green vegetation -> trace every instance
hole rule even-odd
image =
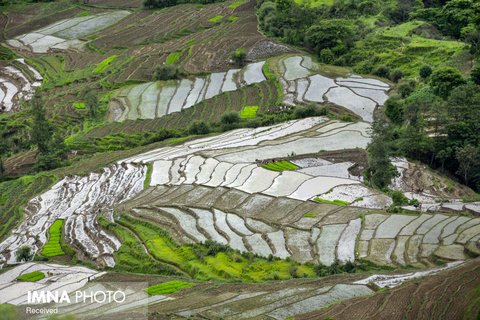
[[[144,189],[148,188],[149,185],[151,181],[151,176],[153,169],[153,165],[152,163],[148,163],[147,168],[146,176],[144,182]]]
[[[228,18],[229,21],[234,22],[239,19],[239,17],[231,16]]]
[[[218,15],[216,16],[215,17],[208,20],[210,22],[216,23],[217,22],[224,17],[222,15]]]
[[[247,54],[245,49],[237,49],[237,50],[231,53],[230,58],[233,62],[239,66],[244,66],[246,61]]]
[[[189,45],[196,42],[198,40],[194,39],[192,39],[188,41],[184,44],[186,45]]]
[[[183,52],[184,51],[179,51],[181,52],[174,52],[172,53],[167,57],[166,64],[172,64],[176,63],[181,56]]]
[[[151,286],[144,290],[150,295],[162,295],[167,294],[174,293],[180,290],[181,289],[190,287],[195,285],[194,283],[190,283],[176,280],[159,284]]]
[[[257,113],[259,107],[257,106],[245,106],[243,110],[241,112],[240,117],[245,119],[246,118],[252,118],[256,117],[256,113]]]
[[[85,103],[74,103],[74,107],[77,109],[84,109],[86,108]]]
[[[45,245],[41,253],[44,256],[51,257],[55,256],[64,255],[65,253],[60,245],[63,234],[62,230],[63,226],[64,220],[56,220],[53,224],[49,229],[49,234],[48,241]]]
[[[25,281],[32,282],[38,281],[46,277],[44,273],[39,271],[35,271],[35,272],[28,273],[18,277],[17,280],[21,281]]]
[[[241,1],[237,1],[234,3],[228,6],[227,8],[229,8],[233,9],[245,3],[247,1],[245,0]]]
[[[101,224],[117,234],[123,245],[115,255],[117,263],[115,269],[122,270],[137,262],[128,260],[128,256],[134,253],[128,248],[124,248],[125,243],[123,239],[127,241],[128,246],[133,246],[135,234],[144,242],[150,254],[156,261],[160,261],[183,271],[198,280],[241,280],[251,282],[257,282],[269,280],[273,280],[275,275],[276,279],[286,279],[294,277],[308,277],[314,275],[313,267],[308,265],[301,265],[293,261],[281,260],[277,258],[268,259],[263,257],[257,256],[252,253],[242,253],[220,244],[210,241],[201,244],[179,245],[162,229],[144,220],[138,220],[123,214],[120,220],[115,224],[106,223],[103,217]],[[141,257],[137,253],[134,258],[149,261],[148,257]],[[297,267],[293,275],[288,271],[291,266]]]
[[[345,206],[350,204],[350,202],[340,200],[336,199],[332,201],[319,198],[320,197],[315,197],[314,200],[317,201],[327,203],[335,204]]]
[[[82,12],[78,14],[77,13],[77,17],[80,17],[87,16],[91,15],[91,12],[89,11],[84,11]]]
[[[0,314],[2,315],[2,319],[5,320],[18,320],[17,312],[17,308],[15,306],[8,304],[0,304]]]
[[[312,218],[316,218],[316,215],[315,215],[311,213],[307,213],[303,216],[305,217]]]
[[[104,60],[98,64],[97,63],[97,67],[93,72],[96,74],[102,73],[103,71],[109,67],[118,56],[117,55],[113,55]]]
[[[261,165],[263,167],[270,170],[276,171],[295,170],[299,168],[299,167],[293,164],[288,161],[283,160],[281,161],[269,162]]]

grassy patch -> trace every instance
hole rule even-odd
[[[174,293],[181,289],[193,286],[196,284],[181,281],[175,280],[176,281],[172,281],[159,284],[151,286],[144,290],[150,295],[157,295]]]
[[[84,109],[86,108],[85,103],[75,103],[74,106],[76,109]]]
[[[323,199],[316,197],[315,196],[314,200],[317,201],[321,202],[334,204],[341,205],[348,205],[351,203],[349,202],[336,199],[332,201]]]
[[[275,162],[271,162],[266,164],[262,164],[262,168],[263,167],[270,170],[276,171],[295,170],[299,168],[299,167],[287,161],[277,161]]]
[[[316,218],[316,215],[315,215],[311,213],[307,213],[303,216],[305,217],[312,218]]]
[[[223,16],[221,15],[219,15],[215,17],[208,20],[209,22],[213,22],[214,23],[219,22],[217,21],[223,18]]]
[[[105,69],[109,67],[112,62],[117,58],[117,55],[113,55],[104,60],[98,64],[97,63],[97,67],[94,71],[95,75],[96,74],[102,73]]]
[[[33,282],[38,281],[46,277],[44,273],[39,271],[35,271],[35,272],[28,273],[21,276],[16,279],[22,281],[26,281]]]
[[[300,4],[304,4],[308,6],[313,8],[318,7],[324,5],[329,5],[327,6],[333,5],[334,1],[335,0],[295,0],[296,3]]]
[[[231,16],[227,19],[232,22],[233,22],[239,19],[239,17]]]
[[[146,177],[144,181],[144,189],[148,188],[149,185],[151,180],[151,175],[153,170],[153,166],[151,162],[149,164],[148,162]]]
[[[174,52],[172,53],[167,57],[166,64],[173,64],[178,61],[178,60],[181,56],[183,52],[183,51],[181,52]]]
[[[80,17],[87,16],[91,15],[91,12],[89,11],[84,11],[82,12],[78,14],[77,13],[77,17]]]
[[[64,220],[56,220],[53,225],[49,229],[49,241],[45,245],[43,249],[41,254],[48,257],[63,255],[65,254],[61,247],[60,242],[62,235],[62,229]]]
[[[247,1],[245,0],[243,1],[238,1],[228,6],[227,8],[229,8],[233,9],[245,3]]]
[[[196,42],[198,40],[194,39],[192,39],[188,41],[184,44],[186,45],[189,45]]]
[[[163,229],[144,220],[138,220],[122,214],[121,224],[133,229],[141,238],[150,253],[157,259],[175,265],[191,274],[193,278],[200,280],[240,280],[250,282],[258,282],[277,279],[288,279],[292,277],[289,268],[294,264],[297,268],[296,276],[301,277],[314,276],[313,266],[299,265],[295,262],[283,260],[276,258],[269,259],[250,253],[241,253],[228,247],[211,241],[201,244],[178,245]],[[121,262],[117,261],[117,265],[121,269]]]
[[[242,119],[243,118],[252,118],[256,117],[256,114],[259,107],[257,106],[245,106],[243,110],[242,110],[240,115]]]

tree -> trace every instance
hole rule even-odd
[[[31,251],[31,247],[27,246],[23,246],[16,250],[16,258],[17,262],[22,262],[31,260],[33,256],[33,254]]]
[[[475,67],[472,71],[470,75],[471,80],[475,83],[475,84],[480,85],[480,69],[479,67]]]
[[[341,19],[324,19],[307,29],[305,36],[305,43],[319,55],[323,49],[332,49],[333,52],[342,53],[338,51],[346,50],[353,45],[353,39],[354,35],[353,28],[349,20]]]
[[[51,151],[51,143],[53,131],[53,127],[50,122],[46,118],[46,112],[43,106],[43,101],[37,96],[32,99],[32,108],[31,110],[33,114],[33,123],[31,131],[32,141],[38,148],[41,153],[47,153]]]
[[[473,1],[471,0],[451,0],[443,6],[439,19],[438,23],[440,28],[444,34],[452,36],[456,38],[460,37],[462,28],[466,27],[469,23],[471,21],[471,17],[474,16]]]
[[[245,49],[237,49],[237,50],[231,53],[230,58],[234,63],[240,66],[244,66],[246,61],[247,54]]]
[[[433,71],[431,67],[427,65],[425,65],[420,68],[419,73],[420,77],[424,79],[428,78],[432,73]]]
[[[476,30],[471,30],[473,31],[468,32],[465,37],[464,39],[466,43],[470,44],[470,53],[474,55],[478,53],[480,49],[480,32]]]
[[[449,96],[450,92],[455,88],[461,85],[466,83],[466,82],[461,73],[456,69],[449,67],[445,67],[439,69],[432,73],[430,83],[434,92],[439,96],[445,99]]]
[[[194,121],[189,127],[188,132],[191,134],[206,134],[210,132],[210,129],[207,124],[203,121],[197,120],[198,121]]]
[[[463,147],[457,148],[455,155],[456,158],[459,163],[459,167],[457,173],[462,175],[465,184],[469,184],[473,169],[477,166],[480,166],[480,147],[471,145],[472,144],[468,144]]]
[[[153,77],[153,80],[167,80],[174,79],[178,78],[179,74],[179,70],[176,66],[168,64],[163,64],[165,65],[158,66],[155,70]]]

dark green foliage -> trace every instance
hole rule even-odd
[[[220,123],[224,131],[230,130],[237,127],[241,119],[238,113],[236,112],[227,112],[223,114],[221,118]]]
[[[403,72],[399,69],[394,69],[390,74],[390,80],[392,80],[394,82],[398,82],[403,76]]]
[[[409,202],[408,198],[400,191],[392,191],[390,195],[391,195],[392,199],[394,205],[397,206],[407,205]]]
[[[385,106],[385,113],[392,122],[396,124],[400,124],[403,122],[404,118],[403,111],[404,107],[402,102],[399,99],[391,98],[386,101]]]
[[[245,49],[237,49],[237,50],[231,53],[230,58],[236,65],[240,66],[244,66],[246,61],[247,54]]]
[[[397,89],[402,98],[405,98],[415,91],[415,81],[403,80],[399,82],[398,87]]]
[[[166,80],[177,79],[180,73],[178,68],[174,65],[168,64],[163,64],[165,65],[158,66],[155,70],[154,74],[153,75],[153,80]]]
[[[428,78],[432,73],[433,71],[431,67],[427,65],[423,65],[419,70],[419,75],[424,79]]]
[[[322,49],[320,52],[320,61],[323,63],[327,64],[331,64],[334,62],[335,58],[335,57],[331,49]]]
[[[470,75],[471,80],[475,83],[475,84],[480,85],[480,69],[479,67],[475,67],[472,71]]]
[[[17,262],[25,262],[30,260],[33,258],[33,254],[30,246],[23,246],[16,250],[16,256]]]
[[[349,20],[341,19],[331,19],[329,20],[321,20],[314,25],[307,29],[305,36],[305,41],[306,45],[319,54],[325,49],[330,49],[338,55],[344,53],[347,49],[353,45],[353,38],[354,34],[352,25]]]
[[[456,87],[466,83],[466,82],[461,73],[456,69],[449,67],[445,67],[439,69],[432,73],[430,83],[433,90],[437,95],[443,98],[447,98],[451,91]]]
[[[389,78],[391,71],[389,67],[384,65],[379,65],[373,72],[373,74],[378,76],[381,77],[385,78]]]
[[[476,30],[472,30],[467,33],[466,33],[464,37],[464,41],[470,45],[470,50],[469,50],[471,54],[475,55],[479,53],[480,47],[480,31]]]
[[[327,114],[327,112],[326,108],[319,108],[316,104],[312,103],[305,107],[298,106],[295,110],[293,115],[295,119],[300,119],[310,117],[325,115]]]
[[[151,9],[158,8],[163,8],[173,6],[177,4],[177,0],[144,0],[143,4],[145,8]]]
[[[188,131],[190,134],[199,135],[206,134],[210,132],[210,129],[208,125],[203,121],[196,120],[189,126]]]

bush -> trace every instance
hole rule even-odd
[[[244,66],[246,61],[247,54],[245,49],[237,49],[237,50],[231,53],[230,58],[234,63],[240,66]]]
[[[378,76],[381,77],[385,78],[389,78],[390,74],[391,71],[389,67],[384,65],[379,65],[373,72],[373,74]]]
[[[449,67],[445,67],[440,69],[439,69],[432,73],[430,81],[431,86],[435,94],[445,99],[449,96],[450,92],[455,88],[461,85],[466,83],[465,79],[463,78],[461,73],[456,69]]]
[[[191,134],[199,135],[204,134],[206,134],[210,132],[210,129],[208,125],[203,121],[196,120],[198,121],[195,121],[189,126],[188,131]]]
[[[332,64],[334,61],[335,57],[331,49],[322,49],[320,53],[320,59],[322,63],[328,64]]]
[[[480,69],[479,67],[475,67],[472,71],[470,75],[471,80],[475,83],[475,84],[480,85]]]
[[[399,82],[398,89],[397,89],[402,98],[405,98],[410,95],[414,91],[415,87],[415,82],[413,81],[403,80]]]
[[[391,194],[392,200],[394,205],[396,206],[407,205],[409,202],[408,198],[400,191],[393,191]]]
[[[32,259],[33,255],[31,248],[32,247],[26,246],[22,246],[21,248],[17,249],[16,254],[16,256],[17,262],[21,262],[28,261]]]
[[[431,67],[426,65],[425,65],[420,68],[419,73],[420,77],[422,77],[424,79],[428,78],[432,73],[433,71]]]
[[[327,112],[326,108],[321,108],[317,107],[317,105],[313,103],[312,103],[305,107],[300,107],[302,106],[296,107],[296,108],[294,112],[294,118],[296,119],[300,119],[310,117],[318,116],[327,114]]]
[[[169,65],[165,64],[157,67],[153,75],[153,80],[167,80],[174,79],[178,78],[180,72],[179,71],[178,67],[177,67],[173,65]]]
[[[398,82],[402,77],[403,76],[403,72],[399,69],[394,69],[390,74],[390,80],[394,82]]]
[[[221,123],[225,125],[232,125],[236,124],[240,122],[240,117],[238,113],[236,112],[227,112],[229,113],[224,113],[221,118]]]
[[[391,98],[386,101],[385,105],[386,109],[385,108],[385,113],[392,122],[396,124],[400,124],[403,123],[404,117],[404,107],[402,103],[399,99],[398,99]]]

